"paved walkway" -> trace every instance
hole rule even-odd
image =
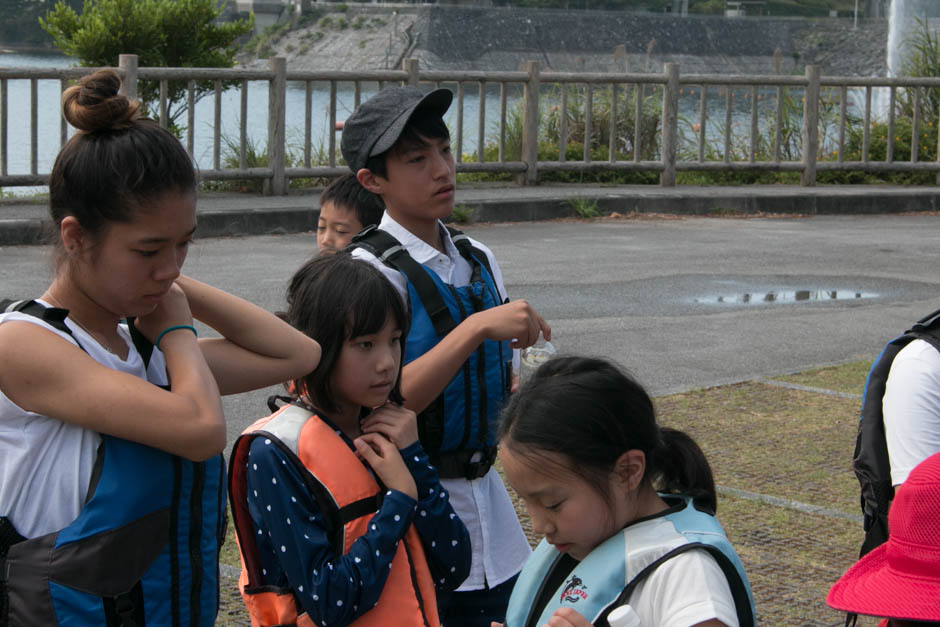
[[[569,199],[579,197],[595,200],[599,212],[716,215],[736,213],[843,214],[940,211],[940,187],[854,186],[820,186],[809,188],[785,185],[755,185],[732,187],[683,186],[666,188],[656,186],[546,185],[523,187],[512,184],[460,184],[455,202],[473,210],[472,222],[506,222],[542,220],[573,216]],[[247,194],[202,194],[198,203],[200,237],[294,233],[310,230],[315,226],[318,209],[318,190],[284,196],[259,196]],[[34,244],[40,240],[42,223],[47,217],[47,202],[0,200],[0,245]]]

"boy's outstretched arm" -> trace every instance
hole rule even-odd
[[[540,333],[549,341],[551,337],[551,328],[526,300],[516,300],[503,305],[475,313],[468,317],[429,351],[403,368],[401,385],[406,407],[417,413],[423,411],[444,389],[466,360],[484,340],[511,341],[511,348],[525,348],[537,342]]]

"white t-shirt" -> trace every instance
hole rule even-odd
[[[95,432],[49,417],[25,411],[10,400],[0,388],[0,515],[8,517],[17,531],[26,538],[33,538],[59,530],[74,521],[84,504],[101,437]],[[66,325],[71,329],[81,346],[91,357],[103,365],[147,380],[147,374],[141,357],[135,348],[125,325],[119,325],[118,331],[129,347],[127,361],[105,350],[92,336],[66,318]],[[12,321],[23,321],[41,326],[75,344],[75,340],[31,315],[15,312],[0,315],[0,325]],[[166,373],[162,353],[155,348],[150,363],[151,380],[165,385],[165,374],[160,381],[156,373]]]
[[[491,588],[504,582],[519,572],[531,553],[529,545],[507,492],[497,472],[492,468],[484,477],[471,481],[460,479],[441,479],[441,483],[449,493],[451,505],[468,529],[473,550],[470,574],[457,591],[481,590],[486,582]],[[386,213],[378,226],[397,239],[415,260],[434,270],[441,280],[456,287],[462,287],[469,283],[472,267],[459,253],[446,229],[441,224],[442,240],[447,254],[440,252],[405,229]],[[364,249],[358,248],[352,252],[354,257],[367,261],[383,272],[396,288],[407,306],[407,280],[396,270],[388,266]],[[485,254],[492,269],[494,281],[501,298],[505,299],[506,293],[500,269],[491,251],[481,243],[471,238],[471,243]]]
[[[892,364],[886,384],[886,390],[883,400],[883,412],[892,483],[896,486],[904,482],[912,469],[929,456],[940,451],[940,351],[926,341],[918,339],[911,342],[898,353]]]
[[[705,549],[693,549],[666,560],[635,588],[627,602],[639,616],[641,625],[663,627],[688,627],[708,620],[717,619],[730,627],[739,627],[737,611],[728,581],[716,560]]]

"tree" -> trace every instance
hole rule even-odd
[[[117,66],[119,54],[137,54],[139,67],[233,67],[235,59],[234,41],[253,30],[253,18],[228,22],[217,21],[224,7],[220,0],[87,0],[80,15],[63,0],[59,0],[53,10],[40,19],[41,27],[53,37],[55,45],[63,52],[78,59],[80,65],[86,67]],[[169,122],[173,123],[187,110],[185,81],[171,81],[167,85]],[[159,107],[159,81],[144,81],[138,85],[138,95],[148,111],[153,112]],[[213,89],[213,81],[199,81],[196,85],[196,99],[200,98]]]

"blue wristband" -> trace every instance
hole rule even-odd
[[[191,325],[175,325],[167,328],[162,331],[158,336],[154,344],[158,349],[161,340],[163,336],[170,332],[177,330],[184,329],[190,330],[195,335],[198,337],[198,334],[195,328]]]

